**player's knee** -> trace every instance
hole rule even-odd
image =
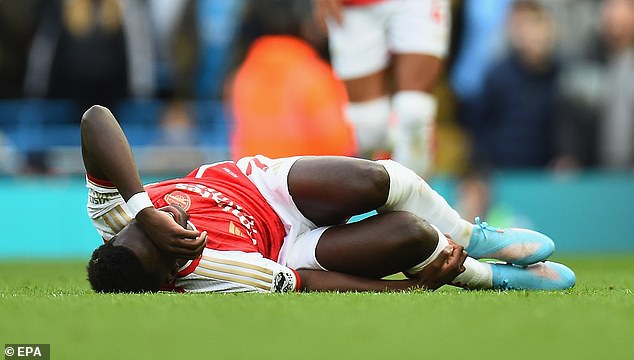
[[[437,100],[432,94],[416,91],[399,91],[394,96],[394,109],[398,117],[399,125],[407,129],[429,128],[433,122],[437,109]]]
[[[390,181],[389,175],[386,170],[381,164],[374,161],[360,161],[357,166],[356,173],[358,174],[359,184],[362,184],[364,192],[368,198],[373,200],[372,203],[383,204],[385,202],[389,193]]]
[[[438,235],[435,229],[425,220],[409,212],[401,212],[395,225],[396,231],[398,231],[398,236],[400,245],[406,248],[413,253],[417,254],[422,258],[426,258],[433,252],[437,245],[438,241]]]
[[[381,98],[365,102],[351,102],[346,109],[348,119],[354,124],[355,132],[357,139],[359,149],[362,154],[368,154],[378,150],[383,150],[387,145],[387,132],[391,110],[390,105],[390,101],[388,97],[381,97]]]

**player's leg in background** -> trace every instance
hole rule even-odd
[[[394,54],[394,74],[396,89],[393,99],[393,108],[396,118],[396,127],[394,143],[393,158],[422,176],[429,176],[432,170],[433,158],[434,121],[436,116],[437,101],[431,93],[443,70],[443,58],[447,53],[450,30],[450,9],[448,0],[404,0],[394,4],[393,14],[389,20],[390,34],[390,47]]]
[[[378,152],[386,151],[388,146],[388,131],[390,112],[390,101],[385,87],[386,71],[390,58],[388,52],[385,31],[386,16],[381,5],[345,6],[342,13],[344,19],[340,25],[333,22],[328,22],[329,40],[332,63],[335,72],[345,83],[349,99],[346,115],[354,127],[360,156],[367,158],[371,158]]]
[[[394,74],[397,90],[392,99],[392,105],[396,120],[395,135],[392,158],[413,170],[421,176],[428,177],[433,169],[434,147],[433,147],[435,124],[434,126],[437,111],[437,100],[431,92],[442,71],[442,59],[433,56],[421,54],[396,54],[394,58]]]
[[[357,142],[358,150],[360,156],[368,159],[373,159],[378,154],[388,151],[389,143],[389,122],[391,111],[389,98],[385,92],[385,85],[386,71],[382,70],[373,74],[359,78],[344,80],[349,98],[349,102],[346,111],[346,115],[348,119],[353,125]]]

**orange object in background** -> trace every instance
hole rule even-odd
[[[246,60],[237,71],[234,81],[232,95],[232,105],[235,124],[231,140],[232,158],[237,159],[246,156],[261,154],[272,158],[299,155],[356,155],[356,149],[352,127],[345,119],[344,110],[347,100],[344,86],[335,76],[328,64],[321,60],[311,46],[303,40],[289,36],[264,36],[257,40],[249,50]]]

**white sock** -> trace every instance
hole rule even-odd
[[[470,289],[490,289],[493,287],[492,280],[492,271],[491,264],[481,262],[473,258],[467,257],[464,264],[466,270],[455,278],[452,283],[453,285]]]
[[[409,168],[421,176],[425,176],[430,173],[433,162],[433,149],[432,145],[434,128],[434,122],[437,110],[437,101],[433,95],[419,91],[398,91],[393,98],[393,110],[397,119],[393,154],[392,158]]]
[[[442,234],[438,228],[432,225],[431,226],[437,231],[438,237],[438,242],[436,247],[434,251],[428,258],[424,260],[420,263],[412,267],[405,272],[405,274],[410,275],[415,274],[419,272],[425,267],[435,260],[440,254],[442,251],[446,251],[451,252],[452,247],[450,246],[448,241],[446,237]]]
[[[424,219],[438,228],[444,234],[448,234],[453,241],[463,246],[468,247],[473,225],[469,222],[461,218],[459,214],[435,191],[419,176],[409,169],[394,161],[388,160],[377,161],[384,166],[390,178],[390,184],[387,202],[377,211],[381,212],[392,211],[408,211]]]
[[[369,158],[377,151],[385,151],[388,146],[388,131],[390,112],[391,112],[389,98],[387,97],[382,97],[377,99],[364,102],[352,102],[348,104],[347,111],[348,120],[353,124],[360,155]]]
[[[480,262],[477,260],[470,257],[467,257],[464,264],[465,268],[465,271],[456,277],[452,282],[453,285],[470,289],[492,289],[492,269],[490,264]],[[434,251],[427,259],[423,260],[420,264],[416,265],[404,272],[406,275],[410,276],[421,271],[438,257],[442,251],[451,251],[451,247],[448,242],[447,238],[439,231],[439,229],[432,225],[438,234],[438,242]]]

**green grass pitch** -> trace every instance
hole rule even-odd
[[[577,286],[568,292],[469,292],[445,287],[433,293],[420,291],[388,294],[356,293],[352,294],[322,293],[276,295],[266,294],[177,294],[105,295],[92,293],[85,279],[84,262],[0,262],[0,343],[50,343],[52,359],[400,359],[631,359],[634,353],[634,254],[613,256],[571,256],[557,258],[577,271]]]

